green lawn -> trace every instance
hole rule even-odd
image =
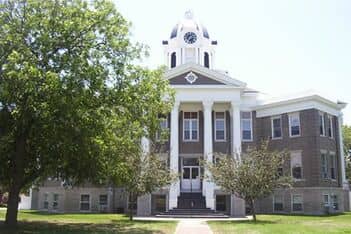
[[[289,233],[328,233],[351,233],[351,212],[339,215],[327,216],[312,216],[290,215],[257,215],[258,220],[256,224],[250,221],[233,222],[227,221],[229,222],[209,221],[208,223],[215,234],[216,233],[241,233],[254,234]]]
[[[174,233],[177,223],[178,222],[165,222],[160,221],[156,222],[152,221],[136,221],[130,222],[126,216],[118,214],[54,214],[32,211],[21,211],[19,214],[19,228],[16,233],[24,233],[29,234],[40,233],[55,234],[70,233],[74,234],[83,233],[87,233],[89,234],[96,233],[100,234],[105,233],[125,233],[146,234],[157,233],[159,234]],[[10,231],[4,229],[3,222],[5,215],[5,210],[0,210],[0,233],[10,233]]]

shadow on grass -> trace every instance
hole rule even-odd
[[[86,233],[90,234],[115,233],[128,234],[126,233],[139,234],[147,234],[156,233],[161,234],[166,233],[161,231],[147,229],[142,227],[138,227],[138,224],[145,224],[148,222],[144,222],[134,221],[132,222],[124,220],[119,221],[114,221],[109,224],[100,224],[78,223],[59,223],[39,222],[35,221],[31,222],[27,222],[19,221],[17,229],[11,229],[5,228],[3,221],[0,221],[0,233],[5,234],[18,234],[23,233],[30,234],[34,233],[43,234],[60,234],[64,233],[75,234]]]

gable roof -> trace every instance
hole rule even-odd
[[[178,66],[174,68],[170,69],[165,72],[165,78],[169,80],[178,76],[188,73],[193,72],[201,75],[208,78],[209,79],[216,81],[224,85],[246,88],[246,83],[243,82],[233,78],[227,75],[222,73],[215,70],[209,69],[200,65],[193,63],[187,63]],[[215,81],[214,84],[216,83]]]

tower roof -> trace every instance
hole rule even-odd
[[[189,11],[186,11],[182,20],[174,26],[171,32],[170,39],[176,38],[181,32],[185,30],[190,31],[196,32],[200,35],[201,35],[205,38],[209,39],[209,34],[207,28],[196,20],[192,11],[188,10]]]

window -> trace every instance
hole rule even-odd
[[[166,196],[164,195],[153,195],[155,207],[155,211],[158,212],[162,212],[166,211]]]
[[[204,54],[204,66],[207,68],[209,68],[209,55],[206,51]]]
[[[225,212],[227,209],[227,196],[225,195],[216,195],[216,211],[220,211]]]
[[[159,125],[160,129],[156,132],[156,140],[159,141],[163,140],[165,131],[168,129],[168,121],[167,117],[164,117],[159,119]]]
[[[80,204],[80,210],[83,211],[89,211],[90,209],[90,195],[88,194],[83,194],[81,195]]]
[[[45,193],[44,196],[44,204],[43,205],[44,209],[48,209],[49,204],[48,199],[48,193]]]
[[[323,203],[324,207],[329,207],[330,205],[330,199],[329,194],[324,194],[323,197]]]
[[[271,121],[272,131],[272,139],[278,139],[282,138],[282,131],[281,116],[276,116],[278,117],[272,117]]]
[[[331,138],[333,138],[333,117],[329,115],[328,118],[328,136]]]
[[[58,209],[58,205],[59,195],[57,194],[53,194],[53,210],[57,210]]]
[[[100,195],[99,198],[99,205],[102,206],[107,206],[108,202],[108,195],[106,194],[102,194],[104,195]]]
[[[299,152],[291,152],[291,169],[292,177],[297,180],[302,179],[302,165],[301,152],[297,151]]]
[[[320,134],[321,136],[325,136],[325,126],[324,117],[324,113],[319,113],[319,122]]]
[[[273,197],[273,201],[274,207],[273,205],[274,211],[283,211],[284,208],[283,203],[283,196],[279,195],[274,195]]]
[[[338,201],[338,196],[336,195],[331,195],[331,199],[332,205],[333,210],[339,210]]]
[[[330,175],[331,179],[334,179],[335,181],[336,177],[336,159],[335,154],[331,153],[330,156]]]
[[[242,136],[242,140],[245,141],[252,141],[252,113],[250,112],[241,112],[241,120]]]
[[[323,179],[327,179],[328,177],[328,170],[327,155],[326,153],[322,153],[321,156],[321,171],[322,177]]]
[[[183,140],[186,141],[197,141],[199,132],[198,131],[198,112],[184,112],[183,125]]]
[[[299,113],[295,113],[293,114],[289,114],[289,131],[290,137],[300,136],[301,129],[300,128],[300,120]]]
[[[226,129],[225,118],[225,112],[215,112],[215,140],[218,141],[225,141],[226,139],[226,134],[225,127]]]
[[[174,68],[176,65],[176,52],[173,52],[171,55],[171,68]]]
[[[292,211],[303,211],[303,199],[302,195],[298,195],[294,194],[296,195],[292,195]]]
[[[283,175],[283,167],[279,167],[277,171],[277,175],[278,177],[282,177]]]

